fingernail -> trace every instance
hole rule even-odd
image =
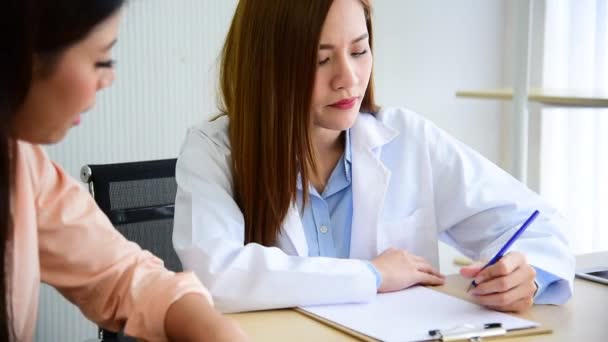
[[[484,278],[482,277],[476,277],[475,279],[475,283],[478,284],[482,283],[484,280]]]

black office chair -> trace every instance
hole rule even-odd
[[[149,251],[163,260],[167,268],[176,272],[182,271],[182,265],[173,248],[172,237],[175,195],[177,190],[175,175],[176,158],[163,160],[97,165],[86,165],[81,168],[81,178],[83,182],[88,183],[89,191],[101,209],[108,217],[118,231],[129,240],[137,243],[140,247]],[[103,341],[135,341],[119,333],[112,332],[99,328],[99,338]]]

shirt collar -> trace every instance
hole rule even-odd
[[[351,169],[352,165],[352,151],[350,129],[345,130],[345,147],[344,152],[339,161],[339,163],[343,163],[344,175],[347,183],[350,184],[352,181],[352,173]],[[335,177],[334,172],[338,167],[339,169],[339,164],[337,164],[328,181],[327,187],[329,187]],[[297,181],[296,185],[298,190],[302,191],[301,174],[298,174]]]

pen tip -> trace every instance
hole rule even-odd
[[[471,291],[475,286],[476,288],[476,285],[474,281],[470,283],[466,291],[467,293]]]

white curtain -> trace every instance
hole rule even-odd
[[[570,222],[570,235],[573,251],[578,254],[608,249],[608,109],[546,107],[542,110],[540,193],[562,211]],[[545,37],[543,60],[543,88],[569,89],[608,94],[608,17],[607,0],[546,0]]]

